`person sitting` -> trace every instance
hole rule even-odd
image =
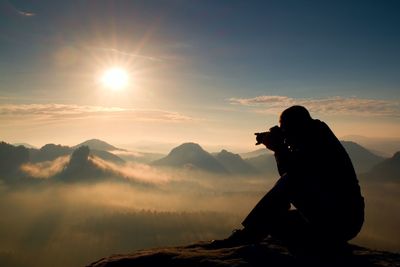
[[[295,250],[300,248],[305,249],[313,244],[335,247],[340,246],[356,236],[361,229],[364,219],[364,201],[353,165],[345,149],[325,122],[312,118],[306,108],[302,106],[292,106],[281,113],[280,120],[280,126],[274,126],[268,132],[256,134],[258,143],[262,143],[274,153],[280,177],[276,183],[259,202],[242,222],[243,228],[235,231],[226,239],[213,241],[211,245],[215,247],[229,247],[260,242],[268,236],[278,239],[290,248]]]

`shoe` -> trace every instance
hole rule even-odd
[[[244,229],[236,229],[234,230],[233,230],[231,235],[228,238],[220,240],[214,240],[209,243],[208,247],[211,248],[217,249],[218,248],[226,248],[239,246],[246,245],[258,242],[258,241],[254,236],[250,235],[249,231],[247,231]]]

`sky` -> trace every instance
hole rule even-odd
[[[110,1],[0,0],[0,140],[12,143],[26,142],[39,147],[47,143],[74,145],[90,138],[98,138],[116,145],[159,151],[165,151],[182,142],[196,142],[210,149],[229,148],[238,151],[255,150],[254,132],[265,131],[278,123],[279,114],[290,105],[301,104],[308,108],[312,116],[328,123],[338,137],[356,135],[374,138],[400,138],[400,1],[311,1],[182,0]],[[113,90],[101,82],[105,72],[115,66],[127,71],[128,83],[122,90]]]

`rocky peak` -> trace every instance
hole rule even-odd
[[[87,163],[90,151],[89,147],[87,146],[81,146],[74,151],[71,156],[69,165],[72,167],[83,165]]]
[[[237,267],[258,266],[302,267],[315,266],[346,266],[369,267],[392,267],[399,266],[400,262],[400,254],[370,250],[366,248],[350,245],[348,253],[334,253],[327,248],[323,256],[318,257],[314,254],[307,256],[295,257],[283,246],[278,242],[271,239],[268,239],[260,244],[240,246],[231,248],[213,249],[208,249],[205,243],[201,243],[180,247],[158,248],[137,251],[129,254],[121,255],[115,255],[104,258],[88,265],[88,267],[120,267],[124,266],[137,267],[163,266],[174,267],[192,266],[201,267],[210,267],[235,266]]]

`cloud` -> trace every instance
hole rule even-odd
[[[65,156],[57,158],[53,161],[48,161],[36,163],[28,163],[21,165],[20,169],[31,177],[44,179],[49,178],[61,172],[67,164],[69,161],[70,156]]]
[[[115,48],[100,47],[90,46],[85,47],[92,50],[97,50],[101,51],[110,52],[112,53],[130,57],[146,59],[147,60],[157,62],[162,62],[163,60],[162,58],[149,56],[137,53],[128,52],[120,50]]]
[[[250,105],[263,104],[272,104],[279,103],[284,104],[282,103],[292,100],[288,97],[284,96],[256,96],[258,97],[250,98],[233,98],[229,99],[232,104]]]
[[[12,14],[16,16],[28,17],[32,17],[37,15],[36,13],[29,11],[25,11],[18,8],[13,4],[12,5],[11,1],[0,1],[0,13]]]
[[[36,16],[36,13],[23,11],[19,10],[17,10],[18,14],[22,15],[20,16],[31,17]]]
[[[123,165],[118,165],[95,156],[92,156],[88,159],[94,164],[101,169],[109,171],[124,177],[128,179],[131,179],[135,181],[139,180],[147,183],[151,183],[155,184],[168,182],[174,179],[172,175],[164,171],[158,170],[148,165],[137,163],[126,163]]]
[[[400,117],[400,102],[392,100],[386,100],[350,97],[346,98],[342,97],[314,98],[293,98],[286,96],[271,96],[265,95],[252,98],[229,98],[230,104],[234,104],[246,106],[256,107],[255,112],[276,114],[281,112],[288,107],[294,105],[302,105],[308,108],[313,113],[317,113],[331,115],[347,115],[370,116],[375,116]]]
[[[132,151],[118,150],[114,150],[112,151],[108,151],[116,155],[130,156],[137,157],[142,157],[144,154],[140,152]]]
[[[164,170],[159,170],[150,166],[145,164],[129,162],[122,165],[113,163],[102,159],[96,156],[91,155],[89,159],[94,165],[103,170],[125,178],[126,179],[134,181],[139,181],[151,184],[162,184],[176,180],[178,180],[172,172],[168,172]],[[63,171],[69,162],[70,160],[70,156],[61,156],[51,161],[47,161],[35,163],[28,162],[20,166],[21,171],[33,178],[44,179],[51,178]]]
[[[104,118],[121,119],[131,121],[147,121],[170,122],[176,123],[183,122],[193,121],[194,118],[175,112],[160,110],[145,110],[114,107],[90,106],[75,105],[55,104],[0,104],[0,118],[7,119],[23,119],[30,118],[38,120],[54,120],[58,121],[67,119]]]

